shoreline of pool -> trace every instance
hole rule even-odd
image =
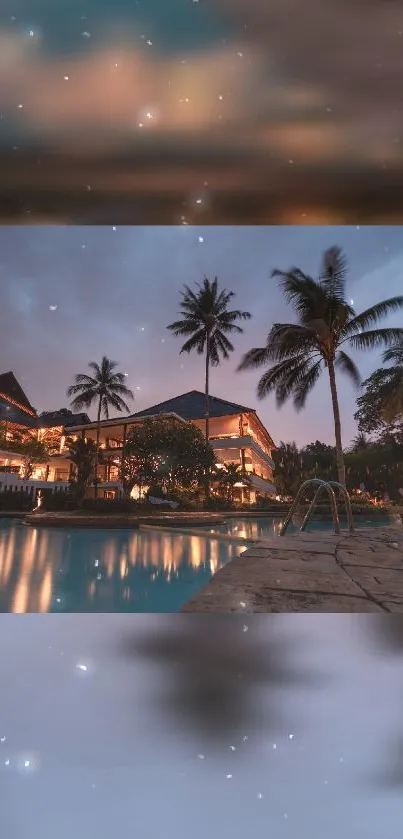
[[[25,515],[22,523],[29,526],[83,528],[121,529],[126,528],[138,530],[141,524],[152,524],[156,527],[162,526],[177,527],[188,524],[197,527],[209,526],[223,524],[226,518],[220,514],[208,513],[171,513],[167,512],[154,515],[121,515],[117,514],[112,516],[102,515],[47,513],[40,514],[36,513]]]
[[[130,515],[124,514],[94,514],[73,512],[58,512],[30,513],[18,511],[0,511],[0,519],[17,519],[28,526],[41,527],[56,527],[117,529],[122,528],[138,529],[141,525],[179,527],[188,525],[195,527],[212,526],[222,524],[229,519],[268,519],[284,519],[290,508],[283,511],[279,512],[248,510],[234,510],[223,512],[189,512],[191,511],[150,513]],[[397,510],[387,513],[374,510],[354,512],[354,519],[370,521],[377,520],[386,524],[395,522],[399,516],[403,519],[403,514]],[[331,514],[317,513],[312,516],[312,521],[331,521]],[[345,518],[344,510],[340,510],[340,518],[343,523]]]

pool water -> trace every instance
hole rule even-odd
[[[238,537],[243,537],[246,541],[251,540],[263,540],[275,536],[280,536],[280,530],[284,519],[279,518],[259,517],[254,518],[246,517],[244,519],[240,518],[230,518],[223,524],[214,528],[215,531]],[[305,532],[319,531],[328,532],[333,530],[333,521],[310,520]],[[384,527],[390,524],[386,516],[384,519],[378,518],[374,520],[356,519],[355,526],[359,528],[366,527]],[[297,527],[291,523],[287,529],[287,535],[297,532],[302,521],[302,516]],[[342,517],[340,517],[340,524],[342,529],[347,529],[347,521]]]
[[[123,529],[34,528],[25,526],[18,520],[0,519],[0,612],[133,612],[166,613],[178,612],[184,603],[201,589],[222,566],[242,552],[244,546],[207,538],[170,533]]]
[[[279,534],[281,520],[277,518],[231,519],[215,530],[245,540],[245,544],[214,539],[214,529],[209,536],[191,536],[178,533],[105,529],[32,528],[15,519],[0,519],[0,612],[121,612],[176,613],[192,597],[207,584],[213,575],[228,562],[241,554],[251,541]],[[314,522],[309,526],[317,530],[330,530],[331,522]]]

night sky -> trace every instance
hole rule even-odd
[[[180,226],[175,228],[51,227],[0,227],[0,320],[1,372],[13,370],[36,410],[55,410],[68,405],[65,393],[77,372],[87,372],[88,361],[100,361],[103,354],[119,362],[121,372],[128,372],[127,385],[136,393],[132,413],[192,389],[204,389],[204,365],[201,356],[179,356],[181,342],[165,329],[176,318],[179,305],[179,292],[185,282],[191,285],[207,276],[217,275],[221,285],[235,291],[234,307],[251,311],[253,319],[245,325],[245,334],[235,341],[235,351],[229,360],[211,372],[211,394],[255,408],[276,442],[294,440],[301,445],[317,439],[333,443],[333,425],[330,395],[326,372],[310,397],[304,411],[297,415],[291,403],[278,411],[273,397],[258,403],[255,395],[259,372],[235,372],[243,353],[252,347],[262,345],[273,322],[285,322],[294,317],[270,275],[273,267],[285,270],[295,265],[317,276],[323,249],[338,243],[346,252],[350,268],[348,294],[358,312],[386,297],[403,292],[403,233],[400,227],[325,227],[207,228]],[[354,418],[356,391],[340,374],[338,380],[345,446],[356,433]],[[353,353],[364,379],[380,364],[380,353]],[[399,313],[384,323],[402,325]]]
[[[0,14],[0,177],[6,188],[1,197],[0,212],[3,218],[18,216],[25,221],[42,216],[99,221],[148,223],[162,218],[174,224],[182,214],[210,223],[230,219],[260,222],[277,221],[305,224],[401,219],[402,131],[403,8],[392,0],[327,0],[325,15],[322,0],[307,0],[302,7],[298,0],[143,0],[2,0]],[[207,183],[209,201],[195,209],[194,198]]]

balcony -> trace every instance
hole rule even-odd
[[[252,436],[248,435],[249,436],[240,436],[216,438],[212,437],[210,439],[210,443],[214,450],[215,451],[230,449],[249,449],[253,451],[267,463],[273,471],[275,463],[272,459],[260,446]]]
[[[255,489],[262,492],[269,493],[275,495],[277,491],[275,486],[271,482],[260,477],[253,473],[248,473],[251,488]]]

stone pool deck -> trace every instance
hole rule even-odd
[[[204,588],[181,609],[184,613],[226,613],[231,612],[260,613],[311,612],[382,612],[403,613],[403,526],[397,524],[386,527],[357,529],[355,535],[320,532],[299,533],[260,541],[219,570]]]

